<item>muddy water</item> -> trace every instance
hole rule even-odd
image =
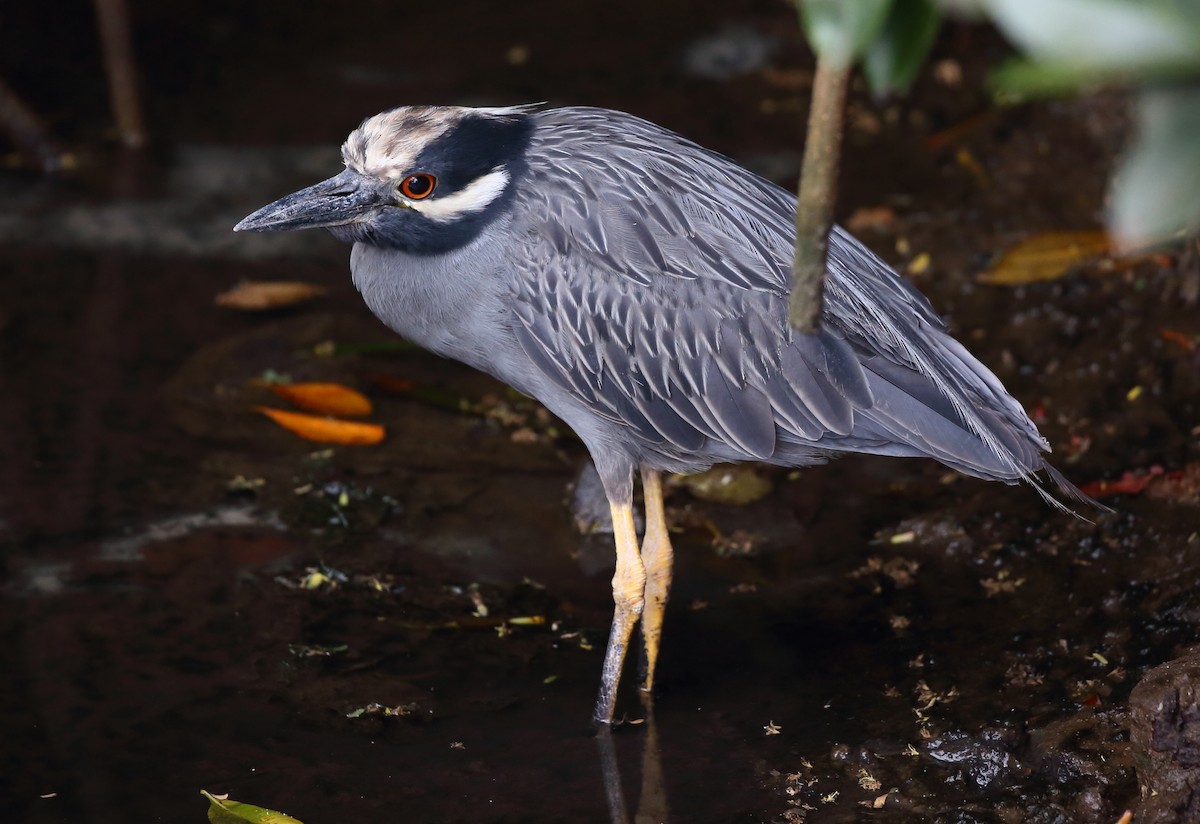
[[[0,602],[0,820],[26,822],[202,821],[201,788],[288,812],[305,821],[576,821],[643,820],[698,821],[1114,821],[1138,796],[1129,732],[1128,694],[1148,668],[1180,655],[1196,637],[1200,548],[1195,483],[1185,477],[1159,493],[1110,499],[1118,513],[1089,523],[1047,508],[1032,491],[954,478],[932,463],[851,458],[795,476],[775,472],[766,499],[732,507],[671,490],[678,562],[653,720],[630,695],[620,705],[627,718],[606,754],[587,726],[610,612],[608,538],[580,535],[566,501],[585,457],[579,445],[486,377],[402,347],[362,308],[346,276],[346,249],[321,235],[236,238],[227,229],[252,208],[337,168],[336,143],[364,115],[403,102],[578,102],[623,107],[671,126],[785,182],[793,176],[807,81],[787,7],[594,4],[566,16],[555,4],[445,9],[345,2],[337,11],[214,3],[134,10],[154,147],[140,162],[119,159],[103,142],[103,86],[86,16],[74,23],[22,9],[0,30],[3,74],[85,151],[85,172],[62,182],[11,171],[0,177],[0,260],[8,297],[0,307],[0,523],[5,581]],[[977,82],[1000,45],[984,31],[953,29],[937,53],[963,70],[959,86],[927,78],[909,103],[877,107],[857,94],[851,112],[841,213],[885,205],[896,215],[862,236],[899,267],[928,254],[913,276],[968,344],[1037,416],[1067,475],[1082,483],[1155,466],[1178,473],[1195,463],[1197,357],[1160,333],[1197,334],[1187,260],[1170,255],[1115,269],[1090,264],[1060,281],[1012,289],[975,282],[990,255],[1035,231],[1096,226],[1108,162],[1124,129],[1119,97],[993,111]],[[270,370],[300,380],[338,380],[367,390],[390,437],[378,448],[318,450],[246,411],[269,397],[253,380]],[[329,291],[308,306],[249,316],[214,306],[213,296],[245,278],[319,282]],[[948,148],[930,148],[926,139],[965,122]],[[412,381],[419,394],[386,392],[382,377]],[[33,45],[53,36],[65,47],[52,62]]]

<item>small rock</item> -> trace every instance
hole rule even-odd
[[[976,790],[985,792],[1007,788],[1023,770],[1022,766],[1012,754],[999,731],[986,730],[978,734],[971,734],[961,731],[948,732],[924,745],[925,753],[936,762],[953,770],[948,780],[955,783],[962,783]]]
[[[1142,797],[1134,819],[1141,824],[1162,824],[1200,821],[1200,652],[1155,667],[1140,681],[1131,694],[1131,739]]]

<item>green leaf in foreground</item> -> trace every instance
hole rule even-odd
[[[1188,0],[982,0],[998,29],[1025,53],[1024,59],[1010,61],[991,77],[991,84],[1002,92],[1026,96],[1046,96],[1074,92],[1080,88],[1123,83],[1146,83],[1170,81],[1200,74],[1200,3]]]
[[[1145,62],[1134,69],[1105,68],[1087,64],[1058,61],[1035,61],[1015,58],[1005,62],[989,76],[989,84],[1004,100],[1052,97],[1075,93],[1082,89],[1138,83],[1172,83],[1200,75],[1200,63],[1189,63],[1167,60]]]
[[[907,91],[915,78],[933,43],[941,21],[940,11],[931,0],[896,0],[880,33],[868,46],[864,59],[864,71],[873,93],[878,96]]]
[[[1200,60],[1200,20],[1195,16],[1196,3],[1173,0],[984,0],[983,5],[1001,31],[1025,53],[1041,61],[1087,66],[1098,72],[1136,72],[1139,66],[1188,61],[1194,65]]]
[[[303,824],[299,821],[285,814],[256,806],[217,797],[202,789],[200,793],[210,801],[208,817],[212,824]]]
[[[819,58],[838,68],[847,68],[861,56],[883,25],[893,0],[795,0],[799,7],[801,23],[810,46]]]
[[[1175,233],[1200,229],[1200,87],[1179,87],[1144,90],[1139,97],[1137,107],[1137,134],[1113,178],[1109,223],[1121,249],[1134,250],[1170,239]]]

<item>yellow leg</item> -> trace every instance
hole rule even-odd
[[[663,620],[672,578],[673,553],[664,512],[660,471],[643,468],[642,477],[645,507],[645,530],[641,550],[641,557],[646,576],[644,613],[642,619],[641,690],[648,695],[652,690],[661,637]]]
[[[639,552],[631,504],[627,502],[619,504],[610,502],[616,550],[616,570],[612,581],[615,607],[613,620],[601,678],[601,684],[594,717],[597,724],[612,724],[618,684],[633,628],[643,610],[646,575]]]

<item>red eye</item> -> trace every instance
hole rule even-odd
[[[429,197],[436,188],[437,181],[434,176],[422,173],[410,175],[400,183],[400,191],[406,197],[413,200],[420,200]]]

